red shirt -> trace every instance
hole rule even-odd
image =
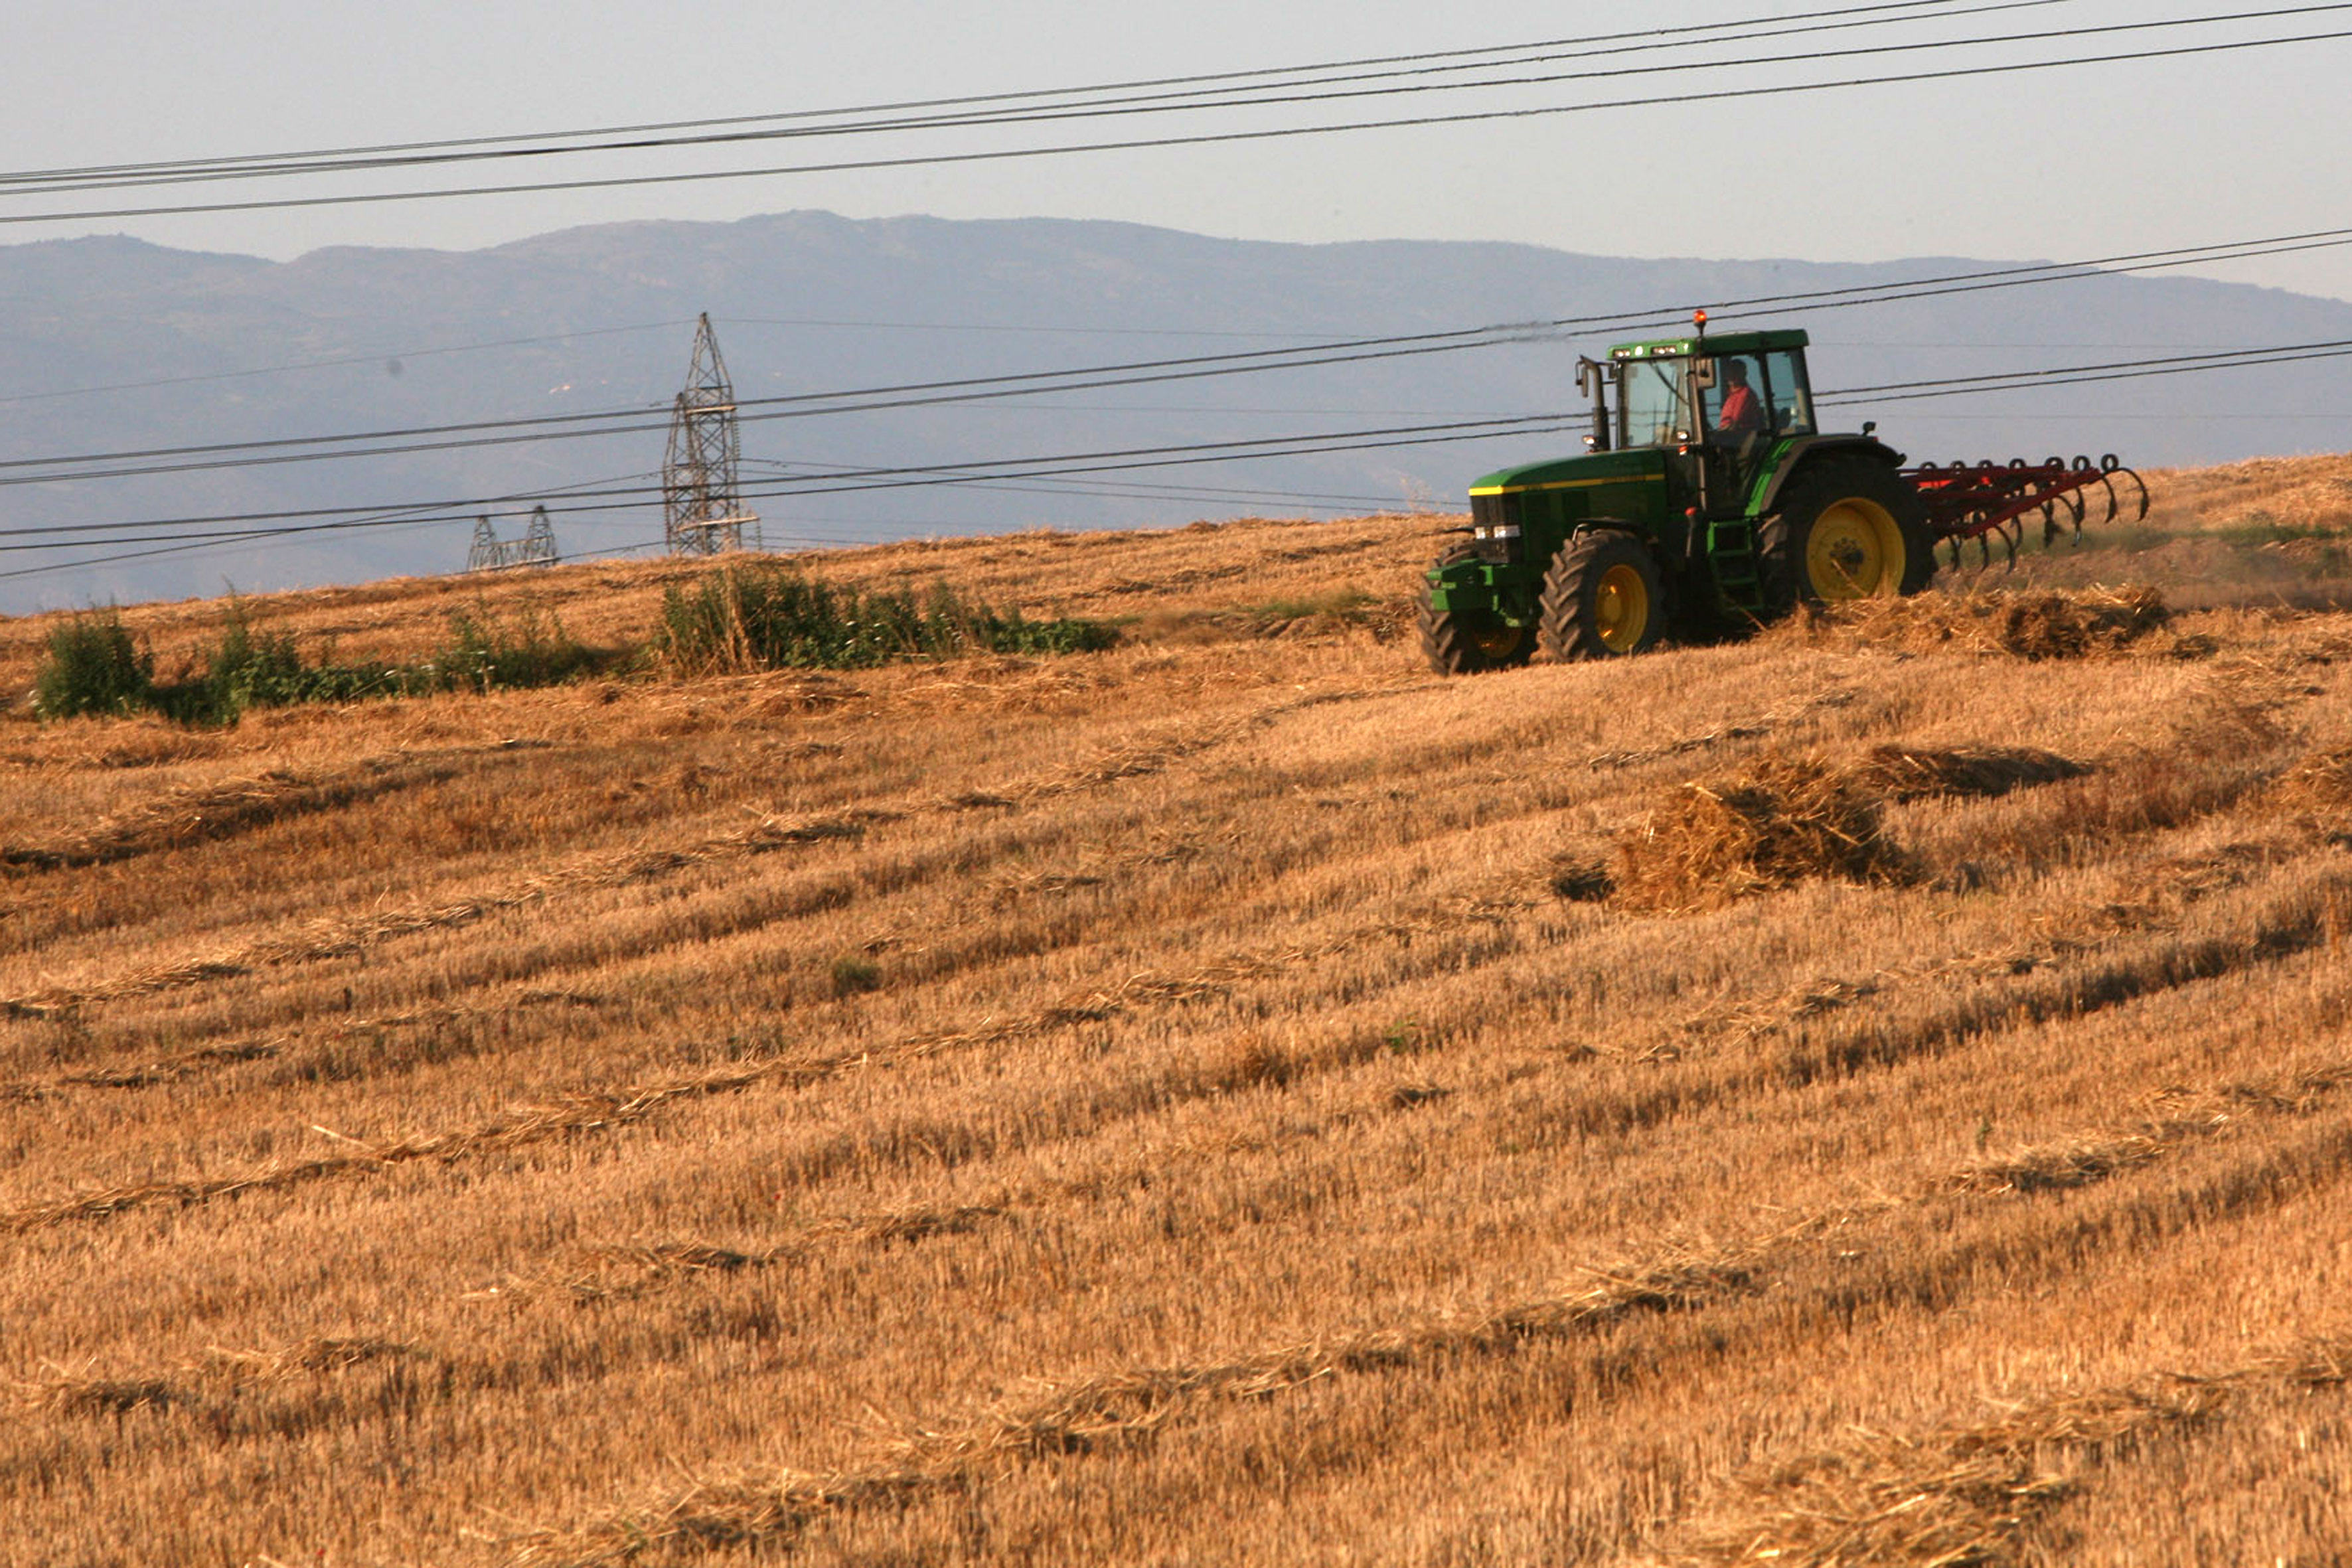
[[[1724,432],[1743,433],[1759,427],[1763,420],[1760,405],[1751,388],[1744,384],[1732,386],[1724,398],[1718,419],[1717,429]]]

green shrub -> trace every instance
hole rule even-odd
[[[1036,621],[965,603],[942,584],[919,601],[909,592],[864,595],[811,581],[784,567],[763,564],[731,564],[712,570],[690,589],[673,585],[666,591],[657,653],[673,668],[688,673],[739,672],[771,668],[868,668],[901,658],[952,657],[971,652],[1055,654],[1093,650],[1109,646],[1117,635],[1103,624],[1076,619]]]
[[[154,689],[152,704],[180,723],[234,724],[247,709],[304,700],[300,689],[305,672],[290,633],[255,635],[241,601],[232,595],[225,615],[221,636],[211,651],[204,676]]]
[[[596,661],[592,652],[569,637],[557,617],[532,608],[512,622],[501,620],[483,608],[475,612],[455,611],[450,614],[448,637],[426,668],[436,689],[484,692],[496,689],[525,689],[562,683],[593,668]]]
[[[431,658],[411,664],[304,662],[291,633],[256,631],[239,601],[232,599],[202,676],[151,689],[150,703],[178,721],[190,724],[235,724],[247,710],[315,702],[331,703],[553,684],[593,666],[596,656],[569,637],[557,619],[532,611],[515,623],[461,610],[451,615],[448,637]]]
[[[86,713],[124,713],[151,705],[153,691],[152,656],[137,648],[116,611],[77,613],[49,633],[46,655],[37,671],[33,709],[43,719],[66,718]]]
[[[843,956],[835,960],[830,968],[833,994],[837,998],[878,990],[882,983],[881,970],[877,964],[867,959],[853,956]]]

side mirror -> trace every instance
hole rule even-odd
[[[1691,361],[1691,384],[1700,388],[1713,388],[1717,384],[1717,361],[1703,358]]]

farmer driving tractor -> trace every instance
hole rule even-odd
[[[1765,424],[1762,402],[1749,385],[1749,374],[1746,361],[1730,356],[1721,361],[1723,377],[1727,386],[1715,426],[1718,433],[1741,438],[1761,430]]]

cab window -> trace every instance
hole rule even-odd
[[[1689,426],[1683,377],[1686,362],[1674,360],[1630,361],[1624,367],[1620,405],[1623,447],[1669,446],[1684,438]]]
[[[1773,351],[1754,357],[1761,361],[1769,421],[1776,435],[1809,435],[1816,432],[1810,386],[1806,383],[1802,357],[1793,351]]]

